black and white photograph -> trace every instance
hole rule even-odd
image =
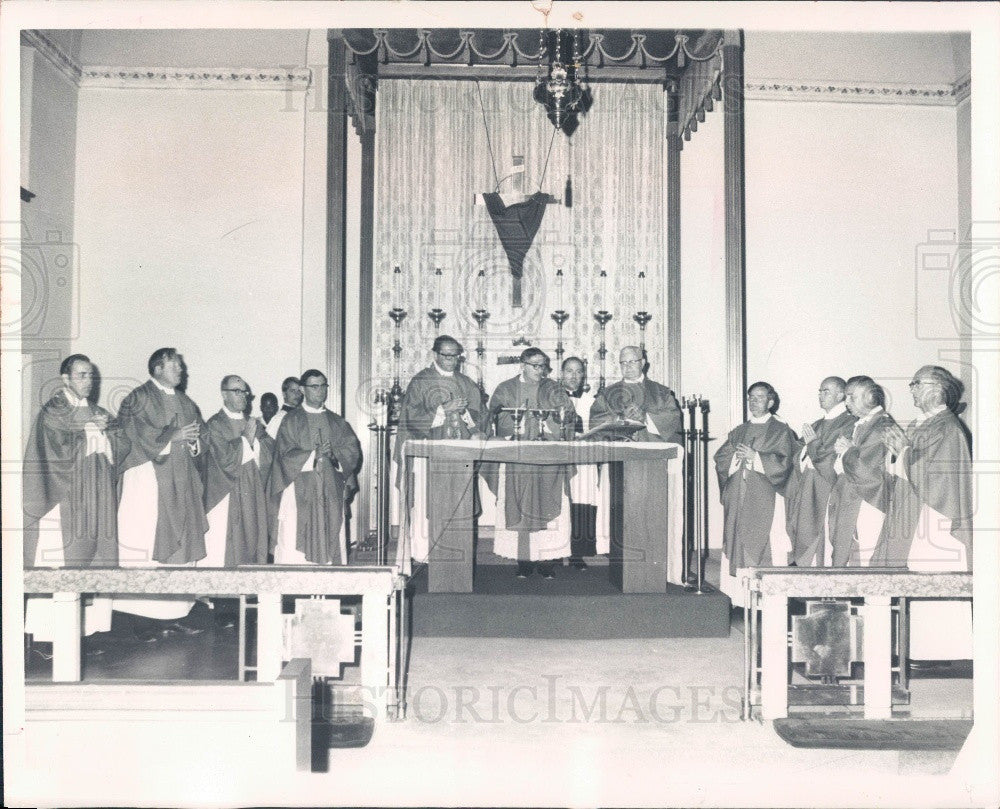
[[[2,371],[3,775],[5,806],[532,806],[991,807],[999,804],[1000,591],[1000,133],[1000,6],[991,3],[339,2],[8,0],[0,10],[0,367]]]

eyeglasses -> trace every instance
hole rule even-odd
[[[224,389],[222,391],[235,393],[243,395],[249,395],[250,391],[247,389]]]
[[[525,362],[524,365],[530,366],[540,370],[546,371],[549,370],[548,364],[542,364],[529,362]]]
[[[942,384],[933,380],[914,380],[909,383],[908,387],[911,389],[923,385],[936,385],[940,386]]]
[[[307,384],[303,387],[312,388],[325,389],[329,387],[328,383],[321,383],[319,384]]]
[[[443,352],[439,351],[440,352],[436,352],[439,356],[449,358],[457,358],[462,356],[462,352],[454,353]]]
[[[642,360],[622,360],[618,362],[621,365],[637,365],[642,364]]]

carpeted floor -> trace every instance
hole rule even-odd
[[[412,601],[412,633],[425,636],[598,639],[676,637],[727,637],[730,630],[730,600],[725,596],[713,590],[698,595],[671,584],[663,594],[624,594],[608,580],[608,567],[593,566],[584,572],[571,567],[557,567],[555,579],[547,580],[536,574],[524,580],[516,578],[516,566],[479,564],[472,594],[427,593],[426,567],[417,570],[411,583]]]

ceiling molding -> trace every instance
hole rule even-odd
[[[42,31],[31,29],[21,30],[21,43],[31,47],[51,64],[61,76],[74,85],[78,85],[82,71],[76,61]]]
[[[744,89],[745,98],[749,100],[803,102],[890,104],[935,106],[954,106],[969,94],[971,79],[967,76],[954,83],[926,84],[853,82],[837,81],[807,81],[758,79],[746,79]]]
[[[166,68],[147,67],[131,68],[108,66],[88,66],[83,68],[79,83],[81,87],[93,88],[138,89],[271,90],[306,90],[311,86],[312,74],[311,69],[303,67],[283,69],[277,68]]]

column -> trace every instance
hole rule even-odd
[[[283,635],[283,624],[281,610],[281,595],[276,593],[262,593],[257,596],[257,682],[275,682],[280,675],[284,642]]]
[[[867,596],[862,607],[863,623],[864,695],[864,719],[886,719],[891,718],[892,677],[891,672],[891,625],[892,619],[891,598],[887,596]]]
[[[726,304],[727,370],[729,409],[729,424],[736,425],[746,420],[745,390],[747,385],[745,317],[746,313],[745,278],[744,95],[743,51],[743,36],[740,30],[727,30],[724,34],[723,56],[724,158]]]
[[[372,320],[373,294],[373,258],[375,133],[373,129],[365,129],[360,133],[361,150],[360,215],[359,320],[358,349],[361,390],[366,390],[369,398],[361,412],[371,412],[373,390],[365,382],[373,377],[372,353],[373,349]],[[369,462],[367,472],[360,480],[359,504],[358,509],[359,522],[357,537],[365,540],[370,530],[372,487],[376,484],[374,477],[377,464]]]
[[[761,714],[765,721],[786,717],[788,704],[788,599],[786,595],[764,594],[761,601]]]
[[[327,196],[326,263],[327,267],[326,334],[328,379],[330,385],[328,407],[339,413],[344,413],[346,397],[344,374],[346,334],[344,324],[344,294],[346,275],[346,215],[347,139],[346,45],[338,31],[329,31],[329,77],[327,101],[328,130],[327,151]]]
[[[671,80],[667,88],[667,146],[666,169],[667,215],[667,385],[676,392],[681,391],[681,341],[682,337],[681,324],[681,157],[682,141],[679,130],[679,92],[676,80]]]
[[[82,625],[81,598],[79,593],[58,592],[53,594],[52,600],[53,634],[53,647],[52,678],[53,682],[78,682],[81,678],[81,645]]]
[[[362,594],[362,624],[361,673],[362,697],[366,709],[371,708],[375,719],[385,718],[389,684],[389,628],[387,595],[383,592]]]

